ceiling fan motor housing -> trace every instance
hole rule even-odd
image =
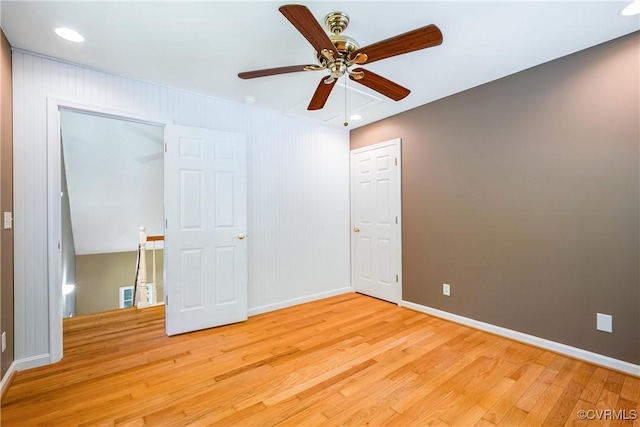
[[[360,48],[358,44],[353,38],[340,34],[336,34],[329,37],[331,41],[341,55],[341,56],[345,56]]]
[[[349,54],[359,49],[359,45],[353,38],[339,34],[330,35],[329,38],[335,47],[339,54],[339,58],[343,58],[346,60]],[[322,64],[327,58],[320,53],[316,52],[317,59]]]
[[[322,53],[315,52],[320,65],[325,63],[333,78],[338,78],[344,75],[348,69],[347,63],[349,54],[359,49],[358,43],[352,38],[344,35],[343,32],[347,27],[349,23],[349,18],[347,14],[342,12],[337,11],[329,14],[325,17],[325,23],[327,27],[332,34],[328,37],[338,52],[339,57],[335,58],[328,58]]]

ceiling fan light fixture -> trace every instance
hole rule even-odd
[[[247,79],[303,71],[326,70],[330,74],[321,79],[307,108],[311,111],[323,108],[337,80],[345,76],[345,91],[347,79],[350,79],[395,101],[399,101],[409,95],[410,90],[388,79],[361,68],[349,69],[354,65],[364,65],[380,60],[440,45],[444,39],[437,25],[430,24],[360,48],[355,40],[343,34],[349,23],[349,16],[342,12],[333,12],[325,17],[325,23],[332,35],[328,35],[308,8],[303,5],[289,4],[278,7],[284,16],[312,46],[316,51],[317,64],[287,66],[239,73],[238,78]],[[345,104],[345,127],[347,109]]]
[[[619,11],[619,15],[622,16],[631,16],[635,15],[640,14],[640,0],[637,0],[629,4]]]
[[[72,29],[64,27],[54,28],[55,33],[62,38],[71,42],[80,43],[84,41],[84,37],[79,33]]]

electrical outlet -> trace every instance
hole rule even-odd
[[[450,285],[445,283],[443,283],[443,289],[442,291],[444,296],[450,296]]]
[[[597,330],[605,332],[612,333],[612,316],[610,315],[605,314],[601,313],[597,313]]]
[[[3,353],[6,349],[6,332],[2,332],[1,337],[1,350]]]

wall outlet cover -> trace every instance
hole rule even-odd
[[[607,314],[599,313],[597,313],[597,330],[603,331],[605,332],[612,333],[612,316]]]
[[[448,296],[450,296],[450,285],[445,283],[443,283],[443,295]]]

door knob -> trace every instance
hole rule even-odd
[[[246,236],[243,234],[239,234],[238,237],[239,240],[243,240]]]
[[[360,230],[358,227],[356,227],[352,230],[357,233],[361,231]]]

